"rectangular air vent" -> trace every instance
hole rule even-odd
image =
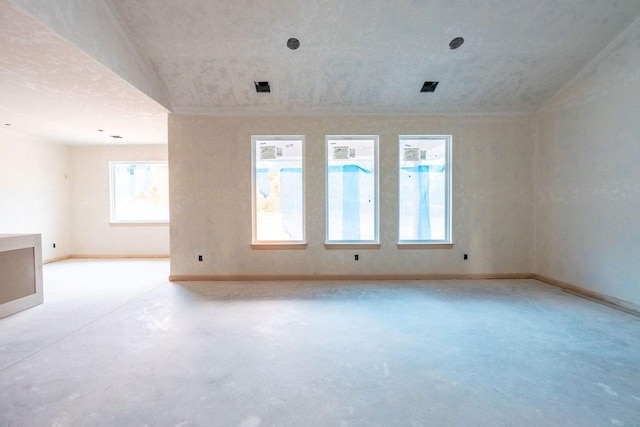
[[[268,81],[255,81],[254,84],[255,84],[256,92],[261,93],[270,93],[270,86]]]
[[[420,92],[422,93],[425,92],[435,92],[437,85],[438,87],[439,82],[427,81],[425,81]]]

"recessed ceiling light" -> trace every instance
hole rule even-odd
[[[463,45],[464,41],[464,38],[460,37],[456,37],[451,41],[449,45],[450,49],[454,50],[458,48]]]
[[[428,92],[435,92],[437,85],[438,87],[439,82],[427,81],[425,81],[420,91],[421,93]]]
[[[287,42],[287,47],[292,50],[295,50],[299,48],[300,46],[300,41],[296,38],[289,38]]]
[[[268,81],[255,81],[254,83],[256,90],[256,92],[261,93],[270,93],[270,86]]]
[[[103,132],[103,129],[97,129],[98,132]]]
[[[117,135],[111,135],[111,138],[117,139],[121,139],[124,137]]]
[[[11,126],[11,124],[9,123],[5,123],[5,126]]]

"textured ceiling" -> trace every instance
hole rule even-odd
[[[70,144],[141,143],[159,143],[167,141],[167,110],[156,102],[40,23],[7,3],[0,0],[0,124],[4,130],[32,135],[52,141]],[[111,135],[123,136],[116,141]]]
[[[221,114],[357,114],[502,113],[535,111],[556,93],[640,14],[640,0],[159,0],[0,0],[0,123],[13,123],[12,130],[67,143],[112,143],[111,134],[125,137],[117,143],[167,142],[167,108],[176,113]],[[441,82],[434,94],[418,93],[425,79]],[[272,92],[268,94],[256,94],[253,81],[269,80]],[[449,41],[459,35],[467,40],[459,50],[449,50]],[[299,37],[302,46],[294,52],[285,47],[288,37]]]
[[[421,0],[407,1],[371,0],[192,0],[105,0],[125,29],[141,55],[150,61],[167,88],[174,111],[202,113],[375,113],[490,112],[530,111],[538,108],[574,76],[640,13],[640,0]],[[269,80],[272,94],[257,94],[253,86],[254,80]],[[425,80],[441,81],[435,94],[423,94],[419,91]],[[456,36],[463,36],[467,42],[457,51],[449,50],[448,43]],[[289,36],[300,39],[301,47],[293,52],[285,46]]]

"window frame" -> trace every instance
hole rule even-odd
[[[343,247],[352,246],[359,247],[376,248],[380,246],[380,228],[379,230],[380,210],[379,181],[380,172],[379,145],[379,135],[325,135],[325,237],[325,247]],[[370,240],[329,240],[329,151],[330,141],[334,140],[374,140],[374,195],[375,199],[374,214],[374,239]]]
[[[452,189],[453,185],[452,178],[452,163],[453,139],[452,135],[398,135],[398,161],[397,165],[398,171],[398,229],[398,239],[397,244],[400,247],[413,248],[451,248],[453,244],[452,203]],[[445,239],[439,239],[406,240],[400,239],[401,213],[401,193],[400,189],[401,183],[401,168],[403,143],[409,140],[445,140]]]
[[[165,225],[170,223],[170,204],[167,207],[168,220],[138,220],[126,219],[122,220],[116,218],[115,181],[116,178],[114,172],[116,165],[124,164],[129,165],[133,164],[140,165],[155,165],[159,164],[168,166],[168,161],[164,160],[156,161],[149,161],[145,160],[141,161],[131,160],[129,161],[109,161],[109,187],[110,197],[109,201],[110,207],[110,219],[109,223],[113,225],[124,225],[128,224],[137,225],[142,225],[146,224],[151,225]],[[167,181],[167,190],[169,185]]]
[[[305,248],[307,244],[306,235],[306,154],[305,156],[306,143],[304,135],[251,135],[251,196],[252,218],[252,235],[251,246],[258,249],[262,248],[285,249],[298,249]],[[302,240],[257,240],[257,222],[256,181],[256,145],[261,141],[301,141],[302,182]]]

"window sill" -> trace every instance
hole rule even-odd
[[[452,249],[455,245],[452,243],[418,243],[400,242],[396,244],[398,249]]]
[[[379,249],[382,245],[379,243],[356,243],[350,242],[348,243],[324,243],[325,250],[326,249],[332,250],[337,249]]]
[[[308,244],[306,243],[251,243],[251,250],[303,250],[307,248]]]

